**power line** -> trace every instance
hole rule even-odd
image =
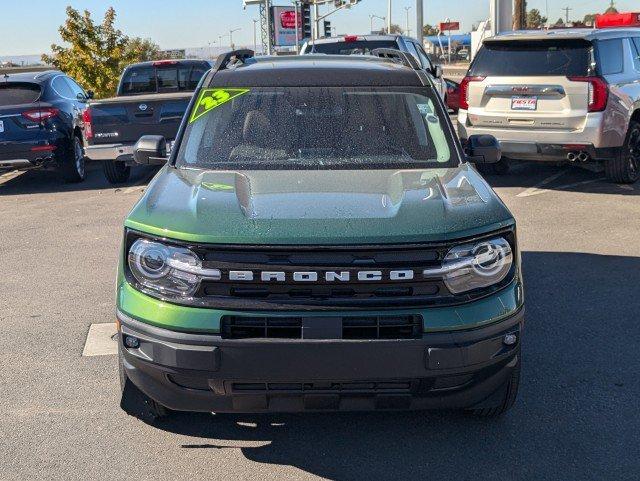
[[[565,11],[566,22],[568,25],[569,21],[569,12],[574,9],[570,7],[565,7],[565,8],[560,9]]]

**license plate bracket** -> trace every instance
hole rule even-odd
[[[537,110],[538,96],[513,96],[511,99],[511,110],[533,111]]]

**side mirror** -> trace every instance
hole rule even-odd
[[[433,68],[433,76],[436,78],[441,78],[443,75],[443,69],[441,65],[435,65]]]
[[[468,161],[475,163],[481,164],[498,163],[501,159],[501,148],[497,139],[491,135],[473,135],[468,138],[465,150],[466,150]]]
[[[86,98],[89,99],[93,99],[95,95],[94,91],[90,90],[86,91]]]
[[[166,141],[163,136],[155,135],[144,135],[136,143],[133,150],[134,159],[137,164],[144,165],[164,165],[167,161],[167,154]]]

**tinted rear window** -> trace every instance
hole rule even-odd
[[[135,67],[128,69],[124,75],[121,87],[121,94],[138,94],[153,93],[157,92],[157,85],[155,73],[155,68],[151,66],[147,66],[145,67]]]
[[[341,42],[316,44],[314,48],[310,43],[306,48],[305,53],[319,53],[326,54],[349,55],[361,55],[368,54],[373,50],[379,48],[398,48],[396,42],[392,41],[355,41],[353,42]]]
[[[198,83],[203,75],[209,68],[208,64],[199,64],[190,63],[161,66],[143,66],[130,68],[125,74],[122,83],[120,95],[124,95],[175,92],[182,91],[193,91],[197,87]]]
[[[0,106],[15,105],[31,103],[36,102],[39,98],[41,93],[41,89],[39,85],[34,83],[20,82],[8,82],[0,84]]]
[[[624,51],[622,41],[622,39],[612,39],[610,40],[602,40],[598,42],[598,61],[602,75],[609,75],[621,73],[624,69]]]
[[[584,41],[542,41],[526,42],[522,41],[510,42],[488,42],[480,50],[470,69],[469,74],[473,76],[589,76],[592,60],[592,45]]]

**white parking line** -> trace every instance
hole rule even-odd
[[[24,171],[15,170],[4,174],[0,175],[0,187],[7,182],[25,173]]]
[[[89,329],[82,355],[85,357],[111,355],[117,354],[117,343],[113,336],[117,333],[117,331],[115,323],[111,322],[111,323],[92,324]]]
[[[567,173],[567,170],[563,170],[559,172],[550,176],[550,177],[546,178],[537,184],[516,195],[516,197],[526,197],[534,195],[541,193],[547,192],[549,191],[545,189],[541,189],[542,186],[546,185],[560,177],[566,173]]]

